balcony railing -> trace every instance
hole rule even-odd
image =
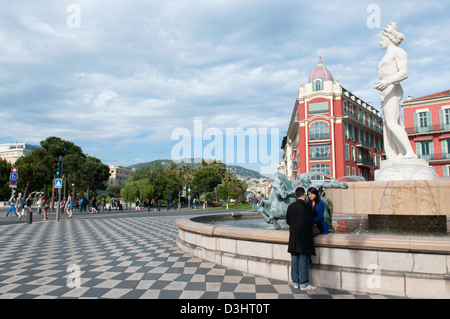
[[[368,166],[370,166],[368,167],[374,166],[372,160],[365,159],[361,158],[358,158],[357,163],[357,165]]]
[[[424,159],[428,161],[435,161],[450,160],[450,153],[435,153],[433,154],[429,154],[425,155],[421,154],[417,154],[419,158]]]
[[[450,131],[450,124],[437,124],[439,125],[435,125],[420,127],[409,127],[405,128],[407,134],[414,134],[427,133],[445,131]]]
[[[374,148],[373,144],[362,140],[358,140],[357,143],[357,147],[364,147],[370,149]]]
[[[381,128],[376,125],[375,125],[368,120],[363,118],[363,116],[361,115],[357,115],[352,112],[349,112],[344,110],[344,116],[347,117],[351,118],[360,123],[380,133],[384,133],[383,132],[382,128]]]

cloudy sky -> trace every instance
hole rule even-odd
[[[450,25],[448,1],[350,0],[311,1],[287,0],[53,0],[29,1],[3,1],[0,13],[0,143],[24,142],[37,144],[49,136],[57,136],[81,146],[86,154],[100,158],[105,164],[126,166],[141,162],[171,158],[174,148],[182,140],[172,140],[174,132],[189,132],[194,135],[194,123],[201,123],[201,132],[208,130],[225,134],[227,128],[255,129],[258,134],[263,130],[278,129],[280,140],[288,127],[300,83],[306,82],[321,53],[323,62],[346,89],[379,108],[379,93],[372,89],[377,79],[377,66],[384,53],[379,44],[379,32],[392,20],[398,22],[407,39],[401,45],[409,54],[410,76],[403,84],[406,96],[418,97],[449,89],[450,67]],[[251,147],[246,147],[246,153],[255,152]],[[204,146],[210,141],[200,137]],[[268,140],[269,150],[275,143]]]

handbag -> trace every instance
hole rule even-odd
[[[313,225],[313,237],[314,237],[320,234],[321,233],[320,230],[317,225]]]

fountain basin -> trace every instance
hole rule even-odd
[[[316,255],[312,259],[310,278],[313,284],[322,287],[409,297],[430,298],[450,298],[450,239],[446,237],[389,236],[365,234],[330,234],[315,236]],[[290,255],[287,251],[289,233],[285,230],[266,230],[207,224],[203,223],[207,219],[214,220],[258,217],[253,214],[227,213],[176,220],[179,229],[177,243],[179,248],[190,254],[226,267],[257,275],[286,281],[290,281]]]
[[[447,233],[446,216],[450,216],[450,180],[434,180],[432,181],[385,181],[348,183],[348,189],[327,189],[326,196],[332,200],[334,212],[357,215],[369,215],[369,224],[385,228],[391,226],[393,230],[402,230],[425,231]]]

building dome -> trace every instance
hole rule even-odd
[[[315,68],[310,75],[309,80],[310,83],[314,82],[317,79],[321,79],[324,81],[334,81],[333,77],[331,73],[322,63],[321,58],[319,58],[319,63]]]

